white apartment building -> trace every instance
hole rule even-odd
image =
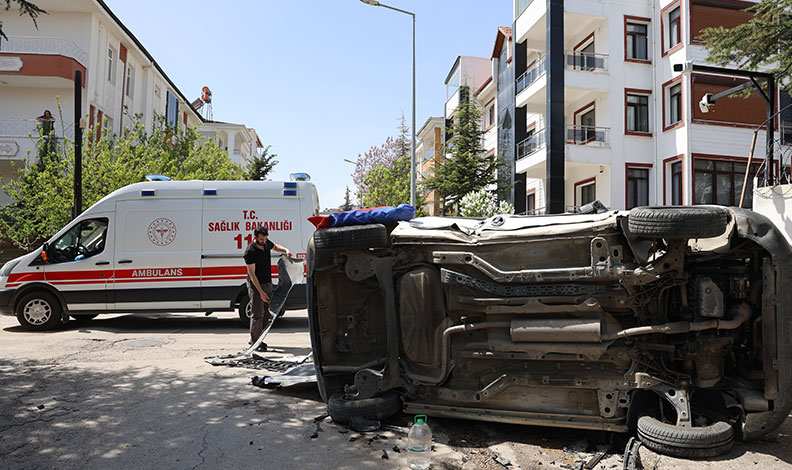
[[[597,199],[615,210],[644,205],[683,204],[737,204],[741,192],[753,128],[766,120],[766,102],[758,93],[747,99],[736,98],[719,100],[713,112],[704,114],[697,105],[704,94],[721,92],[745,81],[734,77],[701,73],[683,74],[673,71],[673,64],[705,64],[706,54],[700,34],[702,29],[715,25],[734,26],[751,18],[744,8],[753,2],[725,0],[599,0],[566,0],[564,4],[565,82],[565,204],[568,211]],[[545,71],[547,2],[543,0],[516,0],[514,29],[515,49],[515,147],[517,182],[514,201],[518,212],[543,211],[546,171],[545,123],[547,82]],[[764,131],[758,137],[753,175],[764,157]],[[779,107],[789,103],[788,95],[777,94]],[[782,113],[781,124],[792,120],[792,113]]]
[[[13,10],[2,16],[3,28],[9,40],[0,39],[0,160],[0,176],[6,181],[12,178],[29,153],[34,154],[40,121],[36,119],[49,109],[55,119],[54,127],[57,137],[74,138],[74,72],[79,69],[83,74],[82,108],[90,127],[102,125],[96,132],[118,132],[132,123],[136,114],[141,114],[144,126],[150,126],[155,115],[165,116],[169,124],[175,127],[190,126],[201,127],[205,121],[141,43],[102,0],[39,0],[35,3],[49,13],[38,18],[38,30],[29,17],[16,15]],[[246,140],[258,141],[244,126],[237,125],[235,135],[247,133],[247,137],[225,137],[232,158]],[[0,206],[8,202],[6,195],[0,192]]]
[[[416,134],[417,141],[416,146],[416,174],[418,177],[418,184],[425,178],[433,175],[434,168],[442,161],[442,151],[444,139],[445,120],[441,117],[429,117],[420,129]],[[430,215],[442,215],[441,201],[436,196],[434,191],[429,191],[424,194],[424,210]]]

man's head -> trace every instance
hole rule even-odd
[[[254,231],[254,237],[257,244],[265,246],[268,238],[268,229],[261,225],[256,227]]]

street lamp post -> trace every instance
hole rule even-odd
[[[414,208],[416,204],[416,158],[415,154],[416,144],[416,68],[415,64],[416,60],[415,49],[415,14],[411,12],[380,3],[378,0],[360,0],[367,5],[382,7],[412,16],[412,123],[411,130],[412,137],[411,154],[410,177],[410,203]]]

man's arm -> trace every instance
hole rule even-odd
[[[256,276],[255,271],[255,264],[247,264],[247,270],[248,276],[256,289],[259,293],[261,297],[263,302],[268,303],[270,300],[269,296],[264,292]]]
[[[288,257],[292,258],[292,254],[289,249],[278,244],[273,244],[273,250],[285,253]]]

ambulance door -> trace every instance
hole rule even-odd
[[[110,292],[109,298],[117,311],[190,311],[200,308],[200,298],[201,198],[152,198],[117,202],[117,227],[114,287]]]
[[[48,261],[44,266],[45,281],[56,288],[62,294],[68,311],[75,313],[102,313],[107,311],[107,288],[113,273],[113,245],[114,213],[98,213],[73,223],[67,231],[49,244]]]
[[[204,197],[204,204],[202,294],[202,309],[229,308],[236,296],[245,285],[246,269],[242,255],[253,239],[253,231],[257,225],[264,225],[268,228],[270,241],[289,248],[294,254],[299,244],[299,234],[296,230],[296,219],[299,215],[297,197],[280,196],[274,197],[224,197],[219,189],[216,196]],[[273,284],[277,284],[277,261],[281,253],[272,251]]]

